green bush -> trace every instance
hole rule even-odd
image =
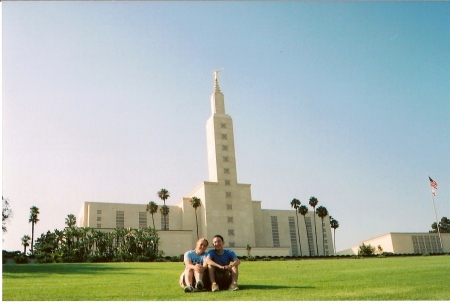
[[[253,256],[248,256],[247,259],[247,261],[256,261],[256,258]]]
[[[180,262],[180,257],[178,256],[172,256],[170,259],[171,262]]]
[[[358,255],[361,256],[370,256],[374,255],[375,249],[376,248],[370,245],[371,244],[367,245],[363,244],[359,246]]]
[[[151,258],[146,256],[138,256],[136,260],[139,262],[151,262]]]
[[[44,264],[49,263],[53,263],[55,262],[54,259],[50,253],[49,253],[44,252],[37,255],[36,256],[36,261],[39,263]]]
[[[22,254],[14,256],[14,258],[13,258],[15,263],[18,264],[28,264],[29,262],[28,257],[26,255]]]
[[[272,260],[268,257],[263,257],[263,261],[270,261]]]

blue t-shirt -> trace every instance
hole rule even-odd
[[[188,259],[189,260],[190,260],[193,265],[199,264],[203,265],[204,261],[206,258],[206,252],[203,253],[199,255],[195,253],[195,250],[189,250],[191,251],[186,252],[184,256],[184,260]]]
[[[234,251],[224,249],[224,252],[222,254],[218,254],[215,249],[211,249],[213,250],[208,251],[207,256],[211,258],[214,262],[222,266],[230,265],[228,264],[237,258],[237,257]]]

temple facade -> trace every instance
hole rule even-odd
[[[167,205],[170,211],[166,218],[166,230],[161,230],[164,225],[164,216],[159,212],[153,215],[146,211],[146,204],[134,204],[99,202],[84,202],[78,217],[78,226],[87,227],[106,231],[118,228],[135,228],[153,226],[153,220],[161,240],[161,248],[166,255],[178,255],[193,248],[197,239],[196,211],[199,237],[204,237],[211,241],[215,234],[223,235],[226,247],[232,249],[240,256],[247,255],[246,246],[250,245],[252,256],[296,256],[333,255],[333,248],[330,223],[328,215],[322,220],[311,210],[304,216],[298,213],[298,225],[295,210],[283,210],[261,209],[261,201],[252,201],[251,184],[238,183],[232,118],[226,113],[224,95],[219,87],[218,76],[219,71],[215,71],[213,92],[211,98],[211,116],[206,123],[208,174],[208,181],[202,182],[186,196],[178,200],[175,205]],[[201,206],[195,210],[190,201],[193,196],[201,199]]]

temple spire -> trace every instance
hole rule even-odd
[[[212,114],[225,114],[224,96],[220,89],[218,81],[218,75],[223,69],[223,68],[219,70],[215,70],[213,73],[214,77],[214,89],[213,93],[211,97],[211,104]]]
[[[214,86],[214,92],[221,92],[220,89],[218,81],[218,77],[219,71],[220,73],[223,69],[223,68],[219,70],[215,70],[213,74],[214,74],[215,83]]]

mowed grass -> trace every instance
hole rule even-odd
[[[450,300],[450,256],[441,256],[380,258],[274,261],[241,262],[239,284],[241,290],[235,292],[229,291],[184,293],[178,284],[178,279],[183,267],[182,263],[167,262],[159,263],[42,264],[23,265],[9,264],[3,265],[3,300],[9,301],[54,300],[63,300],[144,301],[148,300],[203,301],[291,300],[424,300]]]

